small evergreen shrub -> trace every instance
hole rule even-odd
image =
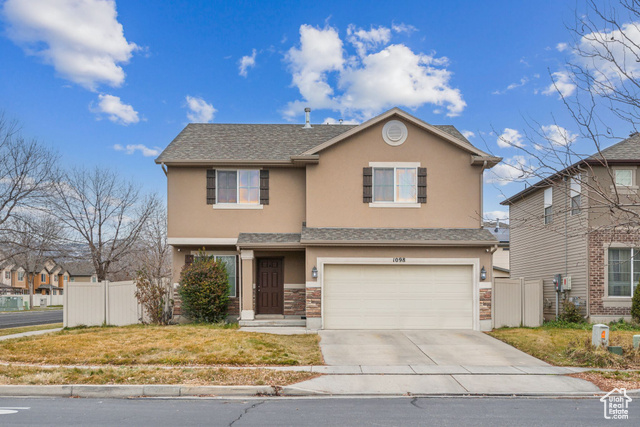
[[[573,323],[582,323],[585,321],[577,306],[574,303],[567,300],[563,302],[562,311],[557,319],[562,322]]]
[[[182,309],[187,316],[194,321],[214,323],[225,321],[227,314],[227,307],[229,292],[229,287],[227,273],[224,262],[217,261],[212,257],[201,255],[195,258],[192,264],[184,267],[181,273],[179,292],[182,300]]]
[[[632,299],[632,303],[631,312],[632,320],[637,323],[640,323],[640,280],[638,284],[639,285],[636,285],[634,293]]]

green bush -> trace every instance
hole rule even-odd
[[[640,323],[640,280],[638,284],[635,288],[635,290],[632,299],[631,315],[633,320],[637,323]]]
[[[227,272],[224,262],[216,261],[211,257],[201,255],[195,258],[192,264],[184,267],[181,273],[179,292],[182,299],[182,309],[189,318],[195,321],[215,323],[226,320],[229,291]]]
[[[557,319],[562,322],[573,323],[582,323],[585,321],[577,306],[574,303],[567,300],[563,302],[562,311]]]

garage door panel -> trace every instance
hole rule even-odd
[[[473,327],[472,266],[436,265],[326,265],[324,273],[323,305],[324,327],[328,329],[423,329],[427,328],[450,329],[469,329]]]

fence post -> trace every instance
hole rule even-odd
[[[108,326],[110,322],[109,309],[109,284],[108,280],[103,280],[102,283],[104,290],[104,323]]]
[[[525,311],[526,307],[525,300],[525,279],[526,278],[522,277],[518,280],[520,280],[520,291],[521,289],[520,296],[521,294],[520,301],[521,306],[520,319],[520,327],[524,326],[525,320]]]
[[[63,293],[63,327],[68,327],[68,307],[69,307],[68,303],[69,283],[67,283],[67,287],[64,288]]]

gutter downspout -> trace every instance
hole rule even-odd
[[[487,165],[488,161],[486,159],[483,163],[480,174],[480,184],[479,182],[480,188],[480,227],[482,228],[484,224],[483,219],[483,175],[484,171],[487,167]]]

